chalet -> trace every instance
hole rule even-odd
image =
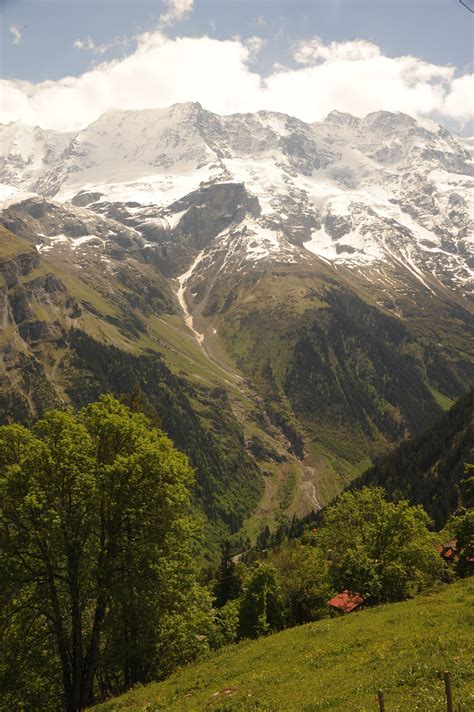
[[[446,543],[438,545],[437,550],[440,555],[448,564],[452,564],[458,562],[460,558],[461,554],[470,570],[474,565],[474,556],[468,555],[472,553],[473,545],[470,544],[467,552],[465,547],[459,549],[457,540],[452,540]]]
[[[451,563],[458,560],[459,554],[456,539],[443,544],[438,545],[437,550],[440,555],[446,562]]]
[[[349,613],[359,608],[364,604],[365,598],[359,594],[348,590],[344,590],[329,601],[328,604],[332,609],[342,613]]]

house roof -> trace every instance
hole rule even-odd
[[[354,610],[361,605],[364,601],[364,597],[357,593],[348,590],[344,590],[329,601],[328,600],[328,605],[339,610],[346,612],[350,612]]]
[[[446,560],[458,560],[457,541],[452,539],[451,541],[438,545],[437,549],[442,558]]]

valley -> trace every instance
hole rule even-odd
[[[473,163],[463,142],[435,123],[379,111],[360,119],[336,111],[315,125],[275,112],[218,116],[192,102],[157,110],[109,112],[77,134],[62,134],[15,122],[0,126],[0,253],[2,333],[0,337],[1,420],[28,422],[52,407],[84,404],[106,390],[125,398],[138,386],[176,445],[189,453],[197,474],[195,502],[205,518],[211,551],[226,532],[251,541],[261,531],[326,504],[388,448],[428,427],[467,389],[473,378],[472,214]]]

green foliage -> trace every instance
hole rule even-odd
[[[463,500],[466,504],[466,506],[474,506],[474,464],[467,461],[464,465],[464,473],[465,477],[460,484],[462,495]]]
[[[55,693],[61,685],[66,710],[74,712],[92,701],[95,695],[123,689],[131,684],[167,674],[178,664],[188,661],[206,647],[206,630],[211,624],[208,596],[197,586],[191,550],[193,526],[188,514],[192,472],[184,455],[175,450],[169,438],[151,426],[145,415],[134,413],[108,395],[78,413],[50,412],[30,430],[17,425],[0,427],[0,572],[2,576],[0,657],[7,662],[0,668],[0,689],[5,698],[15,700],[15,709],[42,710],[57,709],[59,699],[52,704],[44,681],[50,678]],[[23,655],[34,653],[33,684],[24,675],[15,680],[15,663]]]
[[[238,635],[240,607],[240,599],[229,600],[220,608],[215,613],[216,635],[215,644],[215,648],[228,644],[236,642]]]
[[[337,503],[323,512],[319,529],[303,534],[294,521],[287,528],[287,536],[293,531],[300,534],[301,539],[271,539],[269,532],[264,530],[259,538],[264,551],[253,550],[246,560],[251,566],[243,578],[243,589],[238,599],[239,617],[238,638],[259,636],[283,627],[289,627],[318,619],[328,615],[327,602],[336,590],[350,589],[365,595],[370,603],[404,600],[438,581],[446,578],[446,568],[437,551],[437,538],[428,530],[429,518],[420,506],[412,507],[405,501],[395,503],[386,501],[383,490],[376,488],[365,488],[359,491],[342,494]],[[229,552],[225,553],[217,575],[219,592],[224,573],[229,565]]]
[[[377,488],[364,488],[360,491],[343,493],[334,505],[324,512],[324,524],[318,536],[318,542],[329,558],[331,578],[337,590],[349,589],[369,597],[374,601],[398,601],[412,595],[442,576],[443,564],[437,553],[435,537],[428,531],[429,517],[420,506],[412,507],[405,500],[397,503],[385,501],[383,489]]]
[[[220,564],[216,574],[216,585],[214,589],[215,599],[215,604],[217,608],[221,608],[230,600],[236,599],[239,595],[241,588],[241,582],[236,565],[233,560],[231,553],[230,540],[226,540],[223,546],[222,556]]]
[[[323,553],[315,547],[307,546],[297,542],[285,544],[270,554],[270,560],[277,570],[283,596],[286,615],[286,625],[291,626],[312,621],[322,617],[327,613],[327,601],[330,597],[331,591],[329,580],[329,569],[327,561]]]
[[[470,509],[461,515],[453,519],[453,533],[457,543],[457,547],[459,554],[459,558],[456,564],[456,572],[458,576],[464,577],[474,572],[474,509]]]
[[[276,570],[273,565],[265,562],[260,562],[250,572],[247,580],[244,585],[239,614],[239,637],[249,637],[254,638],[282,628],[284,624],[284,602]]]

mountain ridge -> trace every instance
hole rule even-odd
[[[465,146],[440,126],[433,125],[431,132],[408,115],[377,111],[361,119],[332,112],[325,122],[309,124],[283,114],[264,112],[218,116],[191,102],[164,109],[108,112],[74,136],[58,158],[51,147],[44,168],[30,182],[21,175],[38,156],[25,155],[13,182],[50,197],[81,202],[95,210],[110,211],[116,203],[136,202],[127,218],[147,218],[153,205],[155,220],[175,218],[168,208],[203,185],[241,183],[260,203],[260,218],[246,226],[262,249],[248,257],[254,260],[286,250],[288,260],[294,243],[333,263],[371,270],[371,277],[385,282],[385,288],[390,291],[384,261],[395,270],[400,262],[429,289],[426,272],[448,286],[470,287],[469,230],[472,226],[469,215],[469,192],[473,170]],[[12,182],[9,170],[15,171],[16,155],[3,156],[3,176]],[[274,249],[267,230],[277,236]]]
[[[247,461],[252,475],[246,507],[239,509],[238,525],[247,534],[328,502],[376,457],[406,435],[420,432],[463,392],[473,376],[474,317],[469,295],[472,284],[471,162],[463,145],[443,128],[419,123],[407,115],[376,112],[363,119],[335,113],[314,126],[272,111],[220,117],[193,103],[160,110],[109,113],[70,139],[66,149],[52,145],[44,162],[40,153],[55,136],[41,134],[31,150],[33,131],[12,151],[11,128],[0,127],[0,180],[17,183],[0,189],[0,224],[24,240],[39,258],[41,272],[49,272],[64,286],[56,306],[39,283],[3,288],[13,342],[2,345],[2,370],[9,377],[12,361],[26,354],[45,375],[45,381],[19,387],[29,419],[40,414],[33,391],[50,392],[66,402],[65,381],[78,377],[66,303],[71,298],[74,332],[94,341],[91,351],[112,354],[130,388],[134,378],[159,410],[186,392],[191,415],[229,444],[224,459]],[[156,356],[156,370],[171,387],[170,401],[156,399],[155,384],[142,381],[136,362],[149,354]],[[113,374],[99,374],[92,360],[80,372],[96,385],[116,391],[120,384]],[[228,394],[214,398],[227,412],[220,431],[212,407],[213,392]],[[166,381],[164,366],[181,381]]]

